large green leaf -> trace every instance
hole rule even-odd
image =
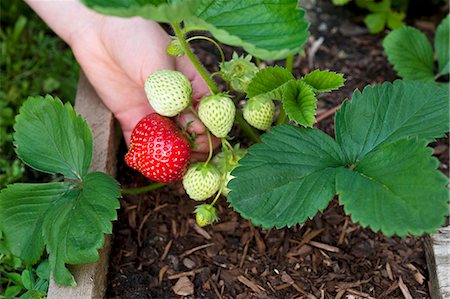
[[[449,130],[449,93],[448,89],[432,83],[426,83],[419,81],[408,81],[398,80],[393,83],[385,83],[381,85],[369,86],[364,89],[362,93],[355,91],[351,102],[346,101],[336,113],[335,121],[336,139],[346,154],[348,163],[354,163],[359,159],[381,144],[388,143],[410,136],[416,136],[422,139],[429,141],[442,136]]]
[[[18,156],[29,166],[42,172],[63,174],[66,178],[79,179],[86,174],[90,165],[92,158],[93,145],[92,134],[88,125],[81,117],[77,115],[70,104],[63,105],[59,99],[48,96],[44,99],[43,97],[30,97],[24,104],[20,110],[20,114],[16,118],[14,140]]]
[[[44,249],[44,239],[42,233],[42,227],[45,215],[52,202],[61,199],[69,189],[69,185],[66,183],[24,184],[18,183],[9,186],[0,192],[0,230],[5,236],[5,240],[7,247],[14,255],[19,257],[28,264],[31,265],[38,261],[42,254]]]
[[[217,1],[213,0],[203,0],[195,13],[196,17],[189,18],[186,23],[188,30],[208,30],[220,41],[226,44],[243,47],[249,53],[257,57],[268,60],[281,59],[302,52],[301,47],[306,41],[309,35],[308,29],[309,25],[304,18],[304,11],[298,7],[298,0],[250,0],[246,1],[238,0]]]
[[[344,206],[346,213],[351,215],[352,220],[359,222],[363,226],[369,226],[375,231],[381,230],[385,235],[390,236],[394,234],[401,236],[408,234],[419,235],[426,232],[431,233],[444,224],[445,216],[448,212],[449,193],[446,187],[448,180],[443,174],[436,169],[439,163],[437,159],[432,157],[432,148],[426,148],[426,141],[418,142],[416,138],[398,140],[393,143],[381,146],[363,158],[357,164],[353,170],[343,168],[339,169],[336,179],[336,190],[340,197],[340,201]]]
[[[247,90],[247,96],[250,98],[259,97],[271,100],[274,99],[281,100],[283,90],[286,86],[286,83],[291,82],[296,80],[292,73],[283,68],[279,66],[275,66],[273,67],[268,67],[259,71],[252,79],[249,84]]]
[[[81,0],[85,5],[99,13],[121,17],[132,17],[139,16],[151,20],[168,23],[175,22],[181,22],[194,13],[200,1],[201,0],[121,0]]]
[[[433,50],[430,43],[424,33],[412,27],[404,26],[393,31],[386,36],[383,42],[383,46],[387,55],[388,59],[400,77],[411,80],[415,80],[434,81],[434,74],[433,70],[434,66],[434,57]]]
[[[117,199],[120,195],[118,184],[115,180],[103,173],[90,173],[83,178],[83,182],[79,185],[64,183],[32,184],[14,184],[0,192],[0,229],[4,234],[4,240],[13,253],[31,264],[37,261],[41,255],[45,244],[49,257],[50,264],[56,283],[71,286],[76,284],[71,274],[64,265],[67,264],[89,263],[98,260],[97,250],[103,246],[104,238],[104,233],[111,233],[112,229],[111,221],[116,219],[116,209],[120,207]]]
[[[449,48],[450,40],[449,42],[450,28],[450,15],[447,16],[441,23],[438,27],[436,32],[435,39],[435,49],[437,56],[438,60],[439,74],[442,75],[448,74],[450,71],[450,64],[449,59],[450,53]]]
[[[315,118],[317,103],[314,92],[311,86],[302,81],[293,81],[293,84],[288,84],[284,90],[282,97],[283,106],[287,115],[288,115],[289,119],[295,121],[299,124],[303,126],[310,127],[315,123]]]
[[[316,214],[318,210],[324,209],[335,193],[335,176],[337,167],[343,165],[343,155],[339,147],[333,139],[317,129],[297,128],[290,125],[274,128],[271,133],[263,135],[263,143],[254,145],[249,148],[249,154],[240,161],[238,166],[231,174],[236,177],[227,185],[231,190],[228,196],[229,203],[244,217],[251,220],[254,224],[266,227],[276,227],[291,226],[297,223],[302,223]]]

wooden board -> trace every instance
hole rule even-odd
[[[91,171],[102,171],[114,176],[116,168],[116,148],[114,142],[114,119],[112,113],[105,107],[84,75],[81,74],[78,86],[75,107],[78,113],[82,115],[87,121],[92,129],[94,140],[94,144],[93,161],[91,167]],[[98,263],[74,266],[69,266],[70,270],[73,274],[77,283],[77,288],[57,286],[53,279],[51,279],[48,293],[48,299],[80,299],[103,298],[106,290],[106,279],[108,267],[108,260],[110,245],[110,236],[105,236],[105,247],[99,252],[100,258]]]
[[[440,229],[437,233],[427,237],[425,243],[425,250],[429,272],[430,288],[430,294],[432,299],[450,299],[450,226],[448,226]]]

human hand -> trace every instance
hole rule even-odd
[[[162,69],[173,69],[184,73],[191,82],[193,90],[193,100],[194,108],[203,96],[208,94],[208,87],[189,60],[185,57],[171,57],[166,54],[166,47],[170,42],[170,38],[158,24],[138,18],[128,19],[101,16],[94,25],[79,28],[76,32],[71,34],[69,41],[75,56],[89,80],[102,100],[120,122],[127,144],[129,141],[132,130],[139,120],[148,114],[154,112],[147,99],[144,90],[144,83],[149,74]],[[192,122],[187,131],[196,133],[196,142],[197,148],[193,150],[201,155],[193,153],[195,158],[201,159],[209,150],[208,142],[204,125],[187,109],[177,119],[181,127],[185,127],[188,122]],[[219,143],[216,138],[213,143],[216,147]]]

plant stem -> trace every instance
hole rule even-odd
[[[122,189],[122,194],[127,194],[131,195],[138,194],[146,193],[160,188],[166,185],[167,184],[161,183],[153,183],[143,187],[132,188],[126,189]]]
[[[187,44],[188,43],[193,40],[197,40],[199,39],[206,40],[214,44],[218,51],[219,51],[221,57],[221,61],[223,64],[225,60],[225,56],[223,51],[219,44],[214,40],[206,36],[202,36],[200,35],[198,36],[194,36],[187,39],[186,40]]]
[[[209,147],[209,153],[207,161],[206,160],[205,165],[208,164],[212,157],[213,150],[212,145],[212,140],[211,135],[209,130],[205,125],[205,130],[207,135]],[[193,113],[195,115],[197,119],[200,119],[198,114],[193,107],[191,103],[189,106],[189,108]]]
[[[261,139],[259,135],[244,119],[241,113],[242,112],[237,111],[236,114],[235,119],[239,126],[244,132],[252,141],[256,143],[260,143],[261,141]]]
[[[179,41],[181,46],[189,59],[207,84],[211,94],[215,94],[219,92],[219,90],[207,71],[192,52],[183,34],[179,24],[177,23],[172,23],[171,25]]]
[[[287,122],[288,120],[287,116],[284,109],[283,105],[281,105],[280,108],[279,117],[278,115],[277,124],[278,126],[283,124]],[[293,67],[294,55],[290,55],[292,56],[287,57],[285,61],[285,69],[292,73]]]
[[[208,205],[210,206],[214,206],[214,205],[220,196],[223,190],[223,187],[221,187],[216,195],[216,196],[211,204]]]

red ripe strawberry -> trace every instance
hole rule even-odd
[[[152,180],[163,183],[170,183],[181,179],[187,169],[190,157],[190,144],[179,128],[171,120],[156,113],[153,113],[148,115],[137,124],[132,133],[129,151],[125,157],[125,162],[132,168],[137,170]]]

